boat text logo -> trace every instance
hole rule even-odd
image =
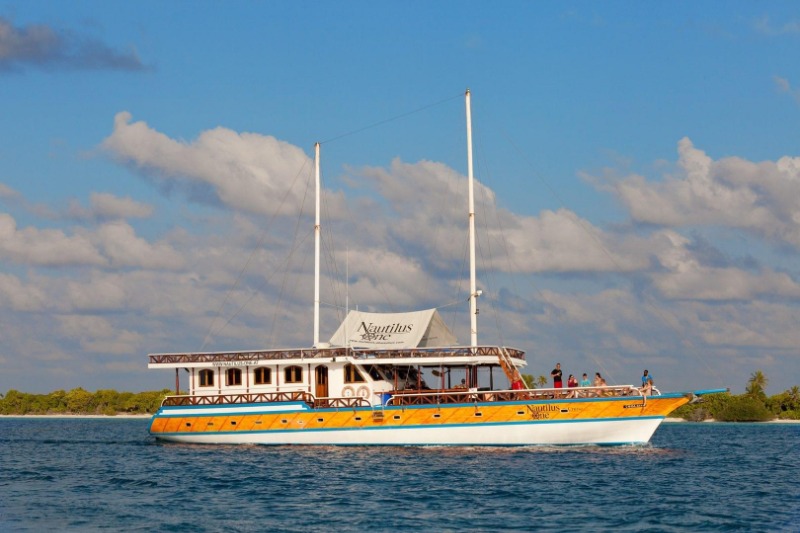
[[[368,324],[362,321],[356,332],[361,335],[361,341],[386,341],[391,340],[392,335],[408,333],[413,330],[413,324],[405,324],[397,323],[386,325],[376,325],[371,322]]]

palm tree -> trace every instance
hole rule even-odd
[[[757,370],[751,375],[746,391],[748,395],[765,399],[766,395],[764,390],[768,382],[768,380],[761,370]]]

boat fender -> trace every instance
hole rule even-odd
[[[343,398],[344,397],[353,397],[355,394],[353,387],[349,386],[345,386],[342,391]]]

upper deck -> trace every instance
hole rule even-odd
[[[215,352],[197,352],[149,354],[149,368],[163,367],[168,368],[188,366],[236,366],[250,364],[293,362],[311,360],[334,361],[338,358],[346,358],[355,362],[362,361],[386,364],[403,364],[404,360],[409,364],[488,364],[497,363],[499,357],[506,355],[518,363],[525,364],[525,353],[519,349],[497,346],[480,346],[476,347],[431,347],[404,349],[374,349],[339,347]]]

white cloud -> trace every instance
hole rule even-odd
[[[479,247],[485,252],[480,266],[507,272],[579,272],[632,271],[646,268],[649,263],[648,255],[657,244],[634,236],[610,235],[568,210],[544,211],[537,217],[519,215],[496,207],[494,191],[481,183],[475,183],[475,190]],[[427,161],[411,164],[395,159],[388,170],[381,168],[364,168],[362,175],[385,199],[392,210],[393,218],[385,227],[370,223],[369,231],[379,244],[384,245],[388,236],[397,243],[398,250],[421,249],[420,256],[440,269],[446,269],[463,260],[467,238],[467,179],[443,164]]]
[[[41,230],[33,227],[18,229],[15,221],[10,215],[0,213],[0,259],[10,260],[18,263],[45,266],[90,265],[102,266],[107,262],[86,236],[79,235],[67,236],[62,230],[48,229]]]
[[[614,189],[636,222],[676,227],[691,226],[723,226],[742,229],[777,242],[800,248],[800,203],[795,201],[800,195],[800,158],[784,157],[775,162],[753,163],[737,157],[730,157],[715,161],[702,151],[695,148],[687,137],[679,142],[679,168],[675,175],[668,176],[661,182],[650,182],[641,176],[631,176],[618,182]]]
[[[129,197],[121,198],[109,193],[92,193],[90,196],[90,203],[91,207],[87,209],[77,204],[70,205],[69,214],[71,217],[79,219],[100,220],[135,218],[149,218],[153,212],[153,206],[135,201]]]
[[[99,316],[83,315],[67,315],[57,317],[61,330],[67,337],[78,341],[82,349],[90,353],[111,354],[129,354],[137,351],[143,338],[141,334],[113,325],[108,319]]]
[[[134,229],[127,223],[120,221],[105,223],[91,237],[92,241],[105,253],[113,267],[139,267],[149,269],[180,269],[184,263],[183,258],[166,243],[152,244],[141,238],[136,236]]]
[[[46,294],[41,288],[31,284],[25,284],[17,277],[7,274],[0,273],[0,306],[9,307],[15,311],[28,312],[33,312],[43,310],[46,306],[47,299]]]
[[[166,187],[182,187],[193,199],[199,199],[206,195],[232,209],[271,215],[281,206],[285,206],[285,212],[297,212],[307,180],[295,180],[300,174],[304,176],[313,171],[311,160],[301,149],[273,137],[250,133],[239,133],[220,127],[204,132],[192,143],[174,140],[152,129],[144,122],[132,122],[130,112],[120,112],[115,116],[113,133],[103,141],[102,147],[119,160],[136,168]]]

